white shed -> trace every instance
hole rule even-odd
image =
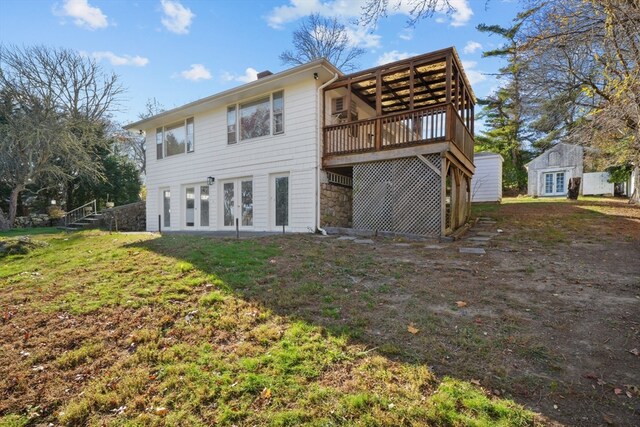
[[[474,154],[474,163],[476,167],[475,173],[472,178],[471,187],[472,202],[500,202],[502,198],[502,167],[503,159],[500,154],[489,152],[480,152]]]

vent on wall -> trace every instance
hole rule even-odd
[[[339,122],[350,121],[354,121],[358,120],[358,115],[356,103],[353,99],[351,102],[350,109],[350,118],[346,106],[346,97],[342,97],[332,98],[332,116],[339,120]]]

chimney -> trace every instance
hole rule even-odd
[[[261,79],[265,77],[267,77],[273,74],[271,71],[267,70],[260,72],[257,75],[257,79]]]

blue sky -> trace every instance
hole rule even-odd
[[[127,90],[115,119],[123,123],[135,121],[149,98],[154,98],[167,109],[175,107],[255,79],[255,73],[266,69],[276,72],[288,68],[280,63],[277,55],[291,46],[291,33],[308,14],[315,12],[328,16],[337,16],[347,24],[352,42],[368,51],[358,62],[361,70],[410,55],[424,53],[453,45],[457,48],[477,97],[485,96],[497,87],[498,83],[492,75],[501,65],[498,60],[482,58],[482,51],[496,47],[502,40],[478,32],[475,28],[479,23],[509,25],[519,10],[519,2],[503,0],[452,0],[458,11],[450,15],[438,13],[432,18],[422,20],[413,28],[407,28],[405,6],[391,10],[390,16],[381,20],[373,33],[349,23],[359,14],[364,0],[141,0],[135,1],[113,0],[3,0],[0,4],[0,43],[23,46],[36,44],[74,49],[96,59],[106,71],[116,71]],[[399,0],[389,0],[392,5]]]

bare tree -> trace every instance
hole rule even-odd
[[[396,10],[404,6],[408,6],[409,18],[407,22],[408,26],[414,26],[421,19],[432,17],[435,12],[451,13],[456,10],[450,0],[367,0],[362,9],[362,14],[358,21],[362,26],[374,27],[378,20],[387,16],[390,10]]]
[[[600,155],[608,159],[610,166],[632,164],[636,171],[635,177],[640,176],[640,56],[640,7],[637,2],[616,0],[566,0],[562,2],[548,2],[540,0],[529,0],[530,13],[522,29],[522,53],[531,60],[527,72],[531,87],[540,87],[544,91],[558,95],[563,93],[579,108],[577,116],[566,133],[566,139],[595,147]],[[640,203],[640,194],[636,192],[630,200]],[[636,187],[640,186],[640,178],[636,178]]]
[[[11,188],[9,204],[8,223],[12,227],[16,216],[18,196],[27,186],[45,182],[55,185],[85,176],[97,178],[103,176],[99,164],[95,162],[95,151],[103,144],[105,124],[123,91],[115,74],[105,75],[96,63],[71,50],[40,47],[21,48],[0,46],[0,181]]]
[[[114,136],[119,145],[118,150],[122,152],[130,158],[136,165],[141,175],[146,175],[146,136],[142,133],[136,133],[125,130],[120,127],[114,132]],[[166,109],[154,98],[147,100],[144,112],[138,114],[139,119],[145,119],[161,113]]]
[[[292,65],[300,65],[319,58],[325,58],[338,68],[344,71],[351,71],[359,67],[355,60],[367,51],[354,45],[349,39],[346,27],[335,18],[322,17],[318,14],[312,14],[303,21],[298,29],[293,32],[293,50],[287,50],[281,53],[279,57],[283,64]]]

